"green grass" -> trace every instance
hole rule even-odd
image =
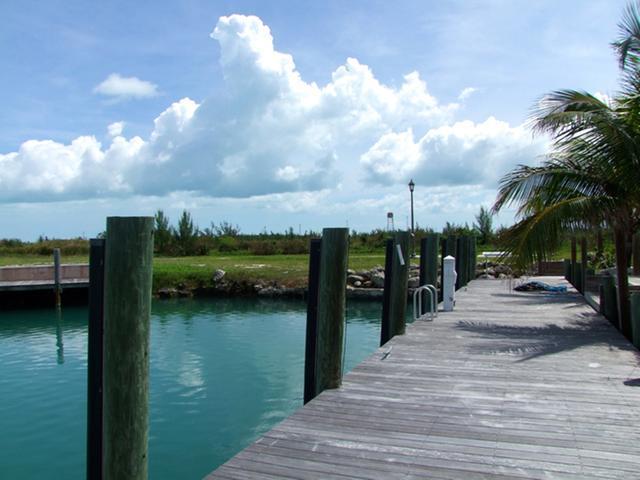
[[[36,255],[30,254],[26,255],[18,254],[4,254],[0,256],[0,266],[17,265],[45,265],[54,263],[51,255]],[[75,255],[71,256],[63,256],[62,259],[63,263],[88,263],[88,255]]]
[[[284,255],[251,255],[244,253],[236,253],[226,254],[217,253],[206,256],[182,257],[173,257],[155,256],[154,261],[154,290],[167,287],[174,287],[182,284],[188,287],[212,287],[212,275],[217,268],[226,271],[226,279],[233,281],[250,283],[264,282],[274,282],[283,286],[293,287],[306,285],[308,273],[308,254]],[[381,248],[379,252],[367,253],[355,251],[350,252],[349,267],[354,270],[366,270],[378,265],[384,265],[384,252]],[[0,254],[0,266],[17,265],[51,264],[53,258],[47,255],[19,254]],[[88,255],[72,255],[62,257],[63,263],[88,263]],[[553,259],[570,258],[570,244],[566,241]],[[485,251],[494,251],[501,250],[497,245],[478,245],[478,255]]]
[[[308,274],[308,255],[277,255],[263,256],[241,255],[216,255],[192,257],[155,257],[154,262],[154,289],[177,285],[181,283],[191,287],[200,286],[210,286],[214,270],[221,269],[226,272],[226,279],[233,281],[250,283],[265,282],[275,282],[282,286],[294,287],[306,285]],[[384,263],[384,256],[380,254],[351,254],[349,260],[349,267],[355,270],[368,269]]]
[[[215,254],[215,255],[187,257],[171,257],[155,256],[154,261],[154,290],[183,284],[188,287],[203,287],[212,286],[212,274],[217,268],[226,271],[226,280],[251,283],[261,282],[275,282],[281,285],[292,287],[306,285],[308,273],[308,254],[292,255],[274,255],[264,256],[233,254],[228,255]],[[356,270],[370,269],[375,266],[384,264],[384,253],[351,253],[349,259],[349,268]],[[18,265],[52,264],[52,256],[26,255],[2,255],[0,259],[0,266]],[[88,263],[88,256],[79,255],[77,256],[63,256],[62,263]]]

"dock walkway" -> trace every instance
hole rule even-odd
[[[458,291],[455,312],[443,313],[433,322],[420,321],[408,327],[406,335],[396,337],[345,376],[342,389],[326,391],[212,473],[208,479],[396,479],[419,478],[442,479],[640,479],[640,376],[638,352],[601,316],[597,314],[576,293],[562,294],[508,292],[505,281],[477,280],[470,283],[467,291]],[[391,353],[382,360],[391,345]]]
[[[27,266],[10,266],[0,267],[0,292],[9,291],[24,291],[53,290],[55,286],[53,265],[29,265]],[[89,264],[64,264],[60,266],[60,285],[63,289],[74,288],[88,288],[89,284]]]

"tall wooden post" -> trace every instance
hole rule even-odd
[[[631,311],[632,340],[633,345],[637,348],[640,348],[640,293],[634,293],[630,295]]]
[[[586,236],[583,236],[580,241],[581,257],[581,268],[580,289],[580,293],[584,294],[586,290],[588,271],[587,239]]]
[[[105,265],[104,348],[104,478],[110,479],[146,480],[148,476],[148,409],[149,375],[149,338],[151,299],[153,247],[153,217],[109,217],[107,221]]]
[[[456,245],[457,241],[455,235],[449,235],[442,240],[441,263],[440,261],[441,275],[441,282],[440,297],[441,301],[444,297],[444,294],[442,290],[442,285],[444,285],[444,257],[449,256],[455,257],[456,253]]]
[[[471,261],[470,280],[476,280],[477,260],[477,239],[475,235],[471,237]]]
[[[457,237],[454,235],[448,235],[445,240],[445,256],[449,256],[447,255],[454,256],[456,253],[456,247]]]
[[[103,347],[104,311],[104,269],[105,243],[104,239],[90,239],[89,300],[87,386],[87,480],[101,480],[103,476]]]
[[[383,300],[381,326],[381,335],[380,346],[384,345],[391,337],[390,328],[389,314],[391,299],[391,281],[394,264],[393,260],[394,256],[393,252],[395,243],[393,238],[386,239],[385,248],[385,273],[383,293]]]
[[[337,388],[341,385],[342,377],[342,363],[345,329],[346,283],[348,259],[349,228],[326,228],[323,230],[320,257],[317,326],[316,359],[316,395],[327,389]]]
[[[469,279],[469,266],[470,256],[469,252],[470,236],[466,235],[462,237],[461,249],[461,253],[462,257],[461,267],[463,271],[463,278],[461,286],[467,286]]]
[[[457,290],[463,286],[464,278],[463,268],[464,256],[463,252],[464,248],[463,246],[464,242],[464,236],[456,237],[455,248],[455,252],[453,256],[455,257],[455,269],[457,273],[455,288]]]
[[[434,233],[428,233],[421,241],[420,252],[420,286],[430,284],[437,288],[438,274],[438,257],[439,235]],[[431,309],[431,296],[423,291],[423,304],[426,312]],[[437,302],[437,298],[434,300]]]
[[[383,314],[382,323],[387,325],[381,331],[381,345],[383,345],[394,336],[404,334],[406,326],[405,321],[407,301],[409,265],[410,259],[410,236],[409,232],[398,231],[394,234],[391,252],[387,249],[387,253],[391,257],[387,257],[386,264],[389,265],[388,259],[391,258],[391,272],[385,271],[385,289],[390,292],[383,297]]]
[[[571,269],[572,269],[571,265],[571,261],[568,259],[564,259],[563,262],[564,279],[571,283]]]
[[[640,275],[640,232],[633,234],[632,243],[632,259],[633,275],[636,276]]]
[[[58,248],[53,249],[54,273],[54,287],[55,303],[56,307],[61,307],[61,264],[60,249]]]
[[[583,293],[582,281],[584,276],[584,273],[583,268],[581,262],[577,262],[575,263],[574,272],[574,286],[578,292],[579,293]]]
[[[440,260],[439,264],[440,272],[440,286],[437,290],[438,296],[438,302],[441,302],[443,298],[443,293],[442,289],[443,281],[443,259],[445,258],[447,249],[446,242],[446,238],[441,237],[439,246],[440,248]]]
[[[578,281],[577,274],[577,244],[576,237],[572,235],[571,240],[571,282],[574,287],[577,288]]]
[[[311,400],[316,396],[316,352],[317,330],[318,301],[319,287],[321,243],[322,239],[311,239],[310,244],[309,272],[308,281],[307,312],[305,355],[304,399],[305,404]]]
[[[471,275],[471,260],[472,262],[471,248],[472,236],[468,234],[465,238],[465,285],[466,287],[472,278]]]
[[[604,311],[604,315],[615,327],[620,329],[618,319],[618,306],[616,285],[614,277],[610,275],[605,275],[602,279]]]

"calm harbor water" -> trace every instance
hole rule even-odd
[[[151,326],[151,371],[149,465],[151,479],[201,478],[302,405],[306,305],[299,301],[228,299],[189,300],[154,302]],[[83,478],[85,474],[87,333],[85,308],[64,308],[60,316],[53,309],[0,311],[0,472],[0,478],[38,479],[48,477],[71,479]],[[381,305],[376,302],[350,302],[347,309],[346,370],[352,369],[378,346]]]

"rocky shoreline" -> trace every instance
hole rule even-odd
[[[155,294],[159,299],[174,298],[217,296],[227,297],[236,296],[253,296],[271,298],[305,298],[307,293],[307,285],[291,286],[285,286],[273,281],[259,281],[233,280],[228,278],[224,270],[217,269],[213,273],[210,285],[193,287],[181,282],[174,287],[159,289]],[[382,299],[385,276],[384,267],[376,266],[371,269],[361,271],[347,270],[347,298],[356,299],[369,299],[378,300]],[[514,273],[508,265],[487,262],[478,265],[476,272],[476,278],[506,278]],[[419,286],[419,267],[413,264],[410,268],[408,284],[410,297],[413,293],[413,290]]]

